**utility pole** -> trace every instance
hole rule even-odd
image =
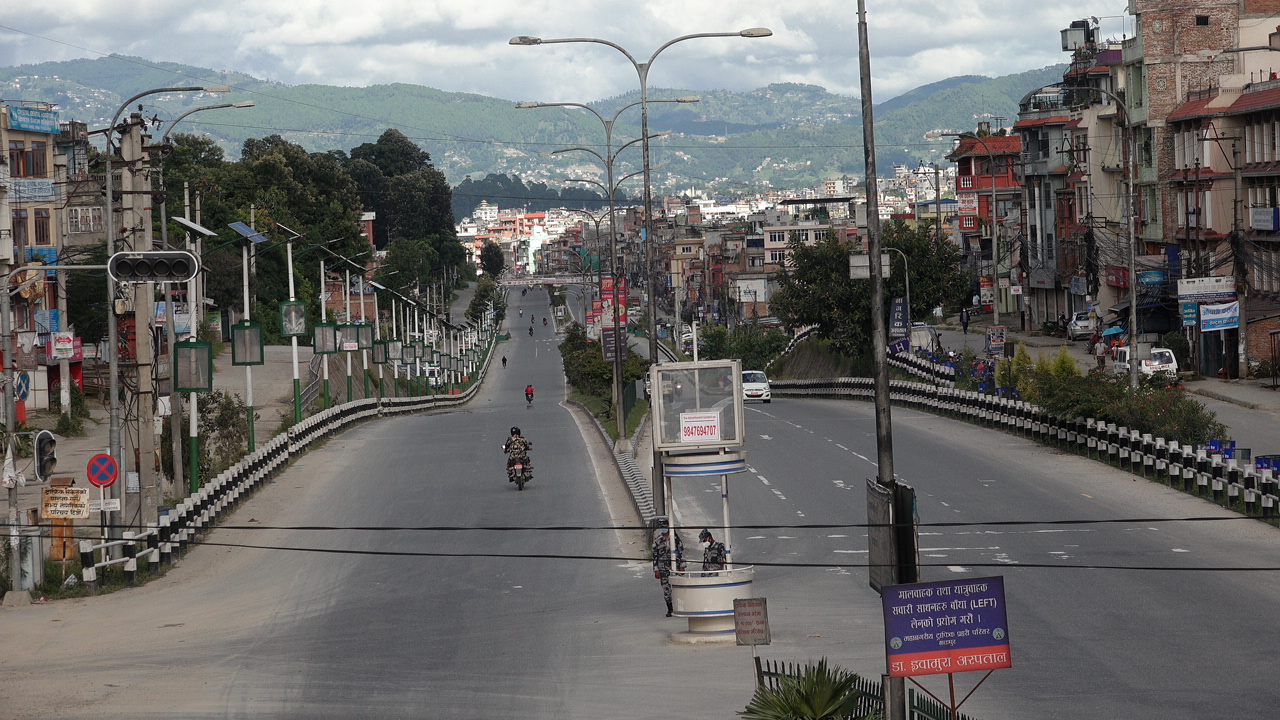
[[[893,463],[887,337],[884,307],[884,279],[881,273],[881,231],[879,217],[875,150],[872,82],[865,0],[857,0],[861,105],[863,122],[870,271],[872,288],[872,343],[875,373],[874,388],[878,469],[877,484],[897,494]],[[905,679],[885,676],[883,686],[887,720],[906,720]],[[898,578],[898,582],[913,582],[918,578]],[[903,549],[898,547],[894,557]]]
[[[139,490],[137,509],[129,508],[127,487],[125,500],[122,504],[126,514],[125,519],[135,518],[139,528],[155,513],[159,498],[155,470],[155,452],[153,364],[154,360],[153,336],[155,283],[138,283],[133,286],[134,321],[137,377],[137,466]],[[129,116],[121,145],[123,208],[121,224],[126,234],[125,240],[130,252],[152,251],[152,232],[149,136],[144,134],[144,120],[138,112]]]
[[[1238,359],[1239,363],[1238,378],[1242,380],[1247,378],[1249,370],[1248,355],[1248,331],[1246,310],[1248,287],[1248,271],[1243,259],[1243,255],[1239,250],[1242,243],[1242,175],[1240,139],[1232,139],[1232,161],[1234,186],[1232,246],[1233,254],[1233,266],[1237,290],[1238,308]]]

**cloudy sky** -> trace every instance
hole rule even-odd
[[[684,34],[768,27],[773,37],[696,39],[668,48],[654,64],[649,86],[743,91],[778,82],[812,83],[838,93],[856,95],[858,87],[856,3],[852,0],[495,0],[217,0],[116,3],[99,0],[64,0],[56,3],[0,2],[0,66],[117,54],[241,72],[289,84],[313,83],[354,86],[402,82],[518,100],[565,101],[603,98],[636,89],[637,77],[620,54],[604,45],[578,44],[514,47],[507,43],[515,35],[606,38],[644,59],[663,43]],[[1065,61],[1057,32],[1078,18],[1098,17],[1104,38],[1132,34],[1132,20],[1124,15],[1126,0],[1047,2],[1040,0],[867,0],[875,95],[880,101],[930,82],[961,74],[997,76]]]

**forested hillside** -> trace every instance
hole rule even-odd
[[[482,182],[489,174],[523,177],[530,188],[546,182],[548,189],[526,190],[536,195],[560,194],[566,178],[603,179],[594,157],[578,151],[545,158],[540,153],[578,145],[599,149],[604,141],[599,122],[585,111],[561,108],[517,109],[512,101],[405,84],[353,88],[315,85],[288,86],[235,73],[120,56],[0,68],[0,93],[4,98],[56,102],[64,119],[78,119],[100,128],[123,100],[143,89],[224,82],[236,91],[220,98],[194,93],[147,97],[145,112],[165,121],[190,108],[222,101],[252,99],[256,108],[203,112],[184,121],[180,130],[204,134],[234,157],[247,139],[275,134],[310,151],[343,150],[376,140],[386,128],[395,128],[428,152],[449,183]],[[651,129],[676,133],[652,143],[655,185],[669,189],[710,188],[723,192],[809,185],[830,176],[862,173],[860,102],[855,97],[832,94],[817,86],[782,83],[743,93],[654,88],[652,98],[700,96],[698,104],[652,104]],[[937,160],[949,149],[949,141],[925,138],[930,131],[972,130],[980,120],[1015,119],[1017,100],[1029,91],[1061,78],[1062,66],[994,78],[964,76],[924,86],[879,105],[876,120],[879,165],[887,171],[893,164]],[[625,112],[614,134],[618,144],[638,136],[638,109]],[[594,102],[607,115],[638,98],[638,92]],[[639,151],[627,150],[619,161],[619,177],[639,168]]]

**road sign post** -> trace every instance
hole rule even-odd
[[[118,476],[118,465],[114,457],[105,453],[100,453],[90,458],[87,465],[87,477],[90,483],[99,489],[99,499],[97,509],[100,515],[102,536],[104,542],[107,537],[106,514],[109,510],[105,495],[105,489],[114,483]],[[113,499],[118,503],[119,499]],[[91,504],[90,510],[94,509]],[[119,509],[118,505],[115,510]]]

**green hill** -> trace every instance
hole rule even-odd
[[[162,121],[155,134],[168,132],[168,121],[191,107],[252,98],[256,108],[211,111],[187,118],[178,131],[206,133],[236,158],[245,139],[276,133],[313,151],[345,150],[375,139],[386,128],[395,126],[426,149],[452,183],[497,172],[558,186],[562,177],[601,178],[593,157],[581,152],[541,158],[538,153],[582,144],[598,148],[604,140],[598,120],[583,111],[558,108],[516,109],[514,102],[472,94],[448,92],[411,84],[341,87],[317,85],[290,86],[241,74],[122,56],[0,68],[0,97],[57,103],[64,119],[84,120],[93,128],[103,127],[119,104],[135,93],[157,87],[228,83],[237,92],[218,98],[191,93],[147,97],[145,113]],[[826,176],[862,173],[860,101],[855,97],[832,94],[817,86],[783,82],[748,92],[654,89],[653,98],[699,95],[699,104],[651,104],[651,129],[676,133],[652,143],[656,185],[671,188],[708,185],[724,193],[764,187],[787,188],[813,184]],[[877,106],[877,165],[886,173],[892,164],[939,160],[950,144],[926,139],[928,131],[973,129],[979,120],[1016,117],[1016,102],[1028,91],[1060,79],[1062,65],[996,78],[962,76],[923,86]],[[639,110],[629,110],[614,132],[620,143],[638,136]],[[637,92],[592,103],[608,117],[620,106],[639,99]],[[638,169],[639,150],[623,152],[618,175]]]

